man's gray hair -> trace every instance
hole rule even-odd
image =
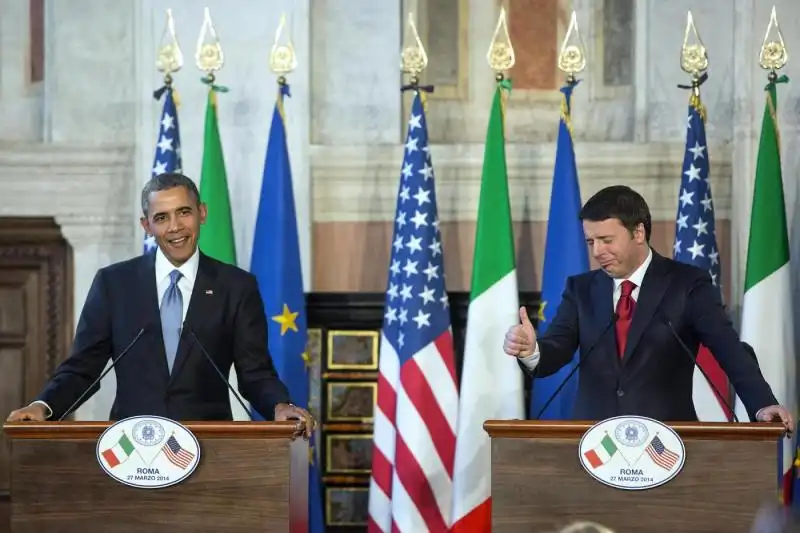
[[[180,173],[173,172],[171,173],[165,173],[152,177],[145,185],[142,190],[141,197],[141,206],[144,216],[148,216],[149,208],[149,198],[151,193],[171,189],[177,187],[185,187],[198,206],[200,203],[200,195],[197,187],[191,179]]]

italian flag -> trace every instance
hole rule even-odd
[[[780,152],[780,139],[776,115],[777,101],[775,83],[770,83],[767,88],[765,109],[757,159],[747,258],[742,315],[741,338],[754,348],[764,377],[771,386],[779,403],[785,406],[792,415],[796,416],[796,396],[792,301],[788,228],[782,179]],[[790,470],[794,451],[785,445],[782,460],[782,474]],[[737,396],[736,411],[740,420],[749,420],[747,412]]]
[[[133,443],[129,439],[124,433],[115,445],[108,449],[107,449],[100,453],[110,467],[113,468],[122,463],[132,455],[135,450]]]
[[[199,193],[202,201],[206,203],[208,211],[206,222],[200,232],[199,247],[202,252],[215,259],[233,265],[237,264],[232,214],[229,196],[227,177],[218,123],[216,89],[212,87],[209,91],[205,118],[204,145]]]
[[[598,446],[588,451],[584,452],[584,456],[591,466],[595,469],[607,463],[614,455],[618,450],[618,448],[611,437],[606,434]]]
[[[483,428],[484,421],[491,419],[524,419],[522,373],[516,360],[502,352],[504,336],[509,327],[519,322],[517,283],[505,151],[502,93],[505,83],[500,82],[495,93],[487,133],[476,231],[471,290],[459,404],[459,411],[453,481],[453,532],[483,533],[491,531],[491,459],[490,440]]]

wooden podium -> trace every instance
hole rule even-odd
[[[488,421],[483,425],[491,440],[492,533],[553,531],[577,521],[593,521],[611,529],[616,533],[648,532],[653,533],[707,532],[748,533],[759,508],[767,502],[776,503],[778,493],[777,462],[778,442],[783,436],[783,428],[780,424],[720,423],[668,423],[680,436],[686,447],[686,460],[682,471],[665,485],[645,490],[623,490],[607,486],[593,479],[581,466],[578,456],[580,438],[594,424],[586,422],[539,421]]]
[[[200,462],[192,475],[177,485],[156,489],[145,489],[126,486],[107,475],[98,463],[96,452],[97,438],[109,426],[108,422],[24,422],[6,424],[4,428],[11,445],[11,533],[84,533],[91,531],[110,533],[153,531],[207,533],[298,533],[307,531],[308,441],[290,438],[300,422],[183,422],[199,440],[201,449]]]

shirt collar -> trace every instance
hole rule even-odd
[[[648,248],[648,254],[645,260],[629,277],[622,279],[614,278],[614,283],[615,291],[619,289],[623,281],[628,280],[634,283],[637,288],[642,286],[643,280],[646,272],[652,260],[653,254],[652,249]]]
[[[168,278],[173,270],[179,270],[188,283],[193,286],[197,274],[199,263],[199,248],[197,248],[192,256],[184,263],[176,268],[167,258],[159,247],[156,252],[155,266],[156,278],[158,284]]]

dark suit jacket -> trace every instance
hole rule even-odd
[[[693,266],[668,259],[653,252],[653,257],[643,279],[628,336],[626,351],[621,361],[617,354],[615,327],[607,328],[613,317],[613,279],[600,269],[568,278],[561,303],[553,320],[539,340],[540,361],[531,377],[543,377],[553,374],[572,360],[576,349],[580,349],[583,360],[579,372],[580,379],[573,417],[582,420],[598,420],[625,414],[646,416],[663,421],[697,421],[692,395],[694,364],[671,333],[666,322],[671,322],[677,333],[694,354],[701,343],[709,348],[729,378],[753,420],[759,409],[778,403],[761,373],[757,362],[741,342],[725,312],[715,288],[706,272]],[[596,343],[594,352],[586,353]]]
[[[205,256],[201,253],[196,277],[172,374],[168,370],[162,334],[155,271],[155,254],[147,254],[99,270],[90,289],[79,320],[70,357],[61,364],[52,379],[37,398],[50,406],[55,420],[67,410],[101,373],[111,357],[120,354],[144,326],[147,330],[116,366],[117,393],[110,415],[112,421],[136,415],[158,415],[177,420],[231,420],[232,415],[228,388],[187,331],[190,327],[226,378],[233,363],[236,368],[240,392],[266,420],[274,419],[274,405],[289,401],[288,391],[277,375],[267,348],[267,327],[263,303],[255,278],[248,272]]]

